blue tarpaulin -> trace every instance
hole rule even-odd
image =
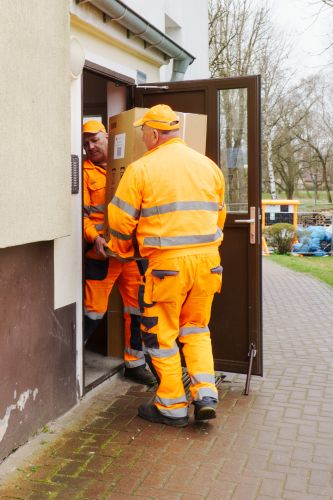
[[[298,243],[294,244],[292,250],[293,253],[302,254],[307,254],[315,256],[323,256],[327,255],[331,252],[332,238],[332,228],[328,228],[323,226],[310,226],[306,228],[302,228],[297,230]]]

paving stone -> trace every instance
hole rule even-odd
[[[118,493],[132,495],[142,482],[142,478],[141,476],[137,477],[129,476],[125,476],[127,477],[120,478],[117,482],[113,489],[115,491]]]
[[[0,494],[0,498],[3,499],[16,499],[21,500],[29,497],[29,494],[26,496],[24,492],[20,491],[16,488],[13,486],[4,486],[6,487],[1,487]]]
[[[136,489],[135,493],[135,497],[146,499],[175,500],[179,500],[183,497],[181,492],[169,491],[164,489],[158,488],[153,488],[141,487]],[[123,499],[122,498],[128,500],[129,498],[133,498],[133,496],[120,497],[111,495],[111,496],[105,500]]]
[[[218,482],[219,481],[215,481],[210,484],[209,492],[207,496],[205,498],[208,500],[214,500],[219,499],[228,500],[232,498],[233,493],[235,490],[237,484],[231,481],[226,479],[226,480]]]
[[[46,444],[39,456],[32,457],[0,487],[0,498],[42,499],[51,497],[63,500],[123,500],[133,498],[151,499],[214,500],[266,500],[271,499],[324,500],[333,498],[332,472],[333,468],[333,376],[332,368],[333,336],[327,333],[327,310],[333,310],[333,289],[307,276],[280,267],[265,258],[264,266],[264,378],[252,377],[249,397],[243,395],[246,376],[229,374],[219,388],[220,401],[215,421],[193,425],[193,407],[190,408],[191,423],[187,428],[179,429],[149,423],[137,417],[137,406],[153,398],[153,393],[142,386],[126,382],[126,390],[114,398],[112,384],[97,394],[88,412],[50,444]]]
[[[110,490],[110,483],[100,481],[92,480],[88,486],[85,489],[83,493],[81,498],[84,499],[95,499],[104,498],[104,496],[108,494]]]
[[[86,458],[87,459],[83,462],[79,461],[69,461],[62,467],[57,471],[57,475],[69,476],[73,476],[73,477],[77,476],[82,468],[85,468],[86,463],[88,459]]]

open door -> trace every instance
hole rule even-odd
[[[260,117],[260,76],[255,76],[245,77],[160,83],[134,88],[134,105],[140,107],[150,107],[157,104],[168,104],[176,111],[192,113],[206,114],[208,118],[206,154],[218,164],[224,173],[226,185],[227,216],[221,253],[223,272],[223,286],[222,293],[215,296],[210,326],[216,370],[244,373],[248,372],[250,350],[257,355],[253,358],[252,375],[262,375],[262,336],[261,247],[260,223],[261,211]]]

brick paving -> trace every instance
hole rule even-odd
[[[23,499],[90,499],[117,500],[130,498],[184,500],[267,500],[271,499],[326,500],[333,498],[333,289],[305,275],[299,274],[270,262],[269,257],[264,260],[264,378],[252,377],[250,395],[243,396],[245,377],[240,375],[228,378],[219,386],[220,400],[217,419],[211,423],[191,424],[188,428],[176,429],[146,422],[136,416],[137,406],[151,398],[152,394],[139,386],[127,384],[125,392],[114,399],[112,384],[107,385],[94,411],[77,419],[51,444],[33,456],[12,475],[0,489],[0,498]]]

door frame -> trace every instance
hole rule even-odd
[[[201,90],[205,95],[200,97],[202,106],[209,112],[210,118],[207,125],[207,145],[206,154],[219,165],[219,129],[217,92],[221,90],[247,88],[248,165],[255,173],[250,179],[248,187],[248,212],[228,213],[225,231],[236,229],[249,239],[250,233],[250,225],[244,222],[250,219],[250,206],[255,207],[255,228],[256,240],[255,244],[249,246],[247,257],[247,268],[252,270],[252,279],[247,279],[247,293],[249,298],[245,321],[248,319],[247,330],[247,336],[244,340],[240,359],[234,360],[218,359],[215,367],[219,370],[241,373],[248,373],[250,346],[255,343],[256,356],[253,360],[252,373],[263,376],[262,330],[262,282],[261,255],[261,154],[260,99],[260,75],[249,76],[218,79],[183,81],[179,82],[161,82],[139,85],[134,88],[134,105],[141,107],[150,107],[155,104],[162,103],[169,104],[180,112],[201,112],[186,99],[185,93],[193,92],[192,104],[194,100],[194,92],[198,97]],[[176,107],[166,98],[167,94],[172,92],[183,95],[183,99],[178,98],[177,102],[181,104]],[[236,223],[240,218],[244,224]],[[222,244],[222,257],[224,248]]]

